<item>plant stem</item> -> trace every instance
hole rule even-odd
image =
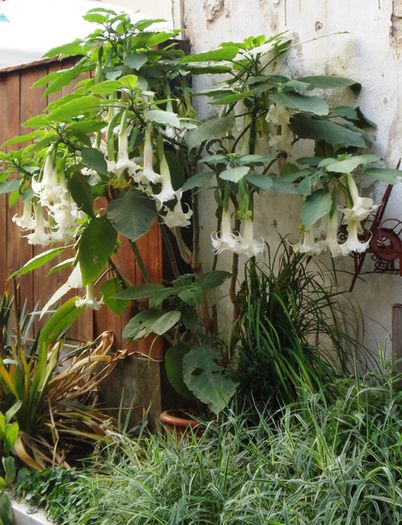
[[[168,256],[169,260],[172,270],[173,273],[176,278],[179,277],[180,273],[177,263],[171,240],[169,236],[169,232],[166,226],[165,225],[161,225],[162,236],[163,242],[167,251]]]
[[[130,245],[135,257],[136,261],[136,263],[145,282],[146,283],[150,283],[152,282],[152,278],[144,262],[141,254],[137,244],[135,241],[130,241]]]

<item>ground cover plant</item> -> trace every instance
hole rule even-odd
[[[273,418],[271,412],[260,413],[252,426],[249,418],[229,411],[216,423],[207,423],[204,435],[178,441],[159,435],[144,436],[136,440],[125,439],[117,446],[109,447],[91,461],[84,471],[71,473],[55,470],[30,475],[20,484],[19,493],[28,495],[32,503],[44,505],[56,524],[184,524],[192,524],[309,525],[382,524],[397,525],[402,520],[402,446],[401,435],[402,413],[402,391],[397,387],[401,378],[384,371],[370,373],[360,380],[346,378],[333,385],[339,395],[330,403],[322,393],[315,394],[305,387],[300,389],[298,402],[286,405]]]

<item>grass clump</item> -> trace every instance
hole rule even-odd
[[[119,446],[109,446],[81,473],[73,480],[67,480],[45,494],[48,514],[59,524],[130,525],[139,524],[282,525],[345,525],[350,524],[373,525],[402,523],[402,443],[401,434],[402,412],[402,395],[398,387],[399,378],[383,372],[367,374],[361,381],[344,380],[336,385],[339,395],[333,404],[323,395],[304,388],[297,402],[289,404],[273,417],[261,412],[255,425],[250,426],[250,418],[230,412],[218,422],[209,423],[202,437],[191,436],[180,443],[160,435],[151,435],[138,440],[123,439]],[[50,487],[34,473],[25,483],[24,490],[32,493],[32,487]],[[71,512],[78,506],[79,510],[72,519]]]

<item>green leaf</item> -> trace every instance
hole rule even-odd
[[[127,324],[123,331],[123,338],[133,340],[143,339],[152,333],[156,333],[158,335],[162,335],[179,321],[181,315],[179,311],[174,311],[165,313],[156,309],[148,309],[137,314]]]
[[[17,401],[9,408],[5,414],[5,420],[8,424],[10,422],[12,418],[16,415],[21,408],[22,407],[22,403],[21,401]]]
[[[119,90],[121,86],[120,82],[116,80],[107,80],[100,82],[91,87],[91,92],[95,94],[102,95],[103,95],[111,94]]]
[[[208,272],[203,275],[194,282],[203,289],[206,290],[215,288],[221,286],[225,281],[231,277],[231,273],[224,271],[218,270]]]
[[[165,356],[165,368],[168,380],[177,393],[187,400],[195,400],[194,396],[187,387],[183,378],[183,360],[185,355],[189,352],[190,348],[184,343],[178,343],[178,344],[169,348],[168,349]]]
[[[77,39],[72,42],[53,48],[46,52],[44,56],[47,57],[53,57],[62,55],[64,57],[74,56],[81,55],[85,55],[86,51],[86,47],[85,47],[80,39]]]
[[[372,178],[380,182],[384,182],[390,184],[396,184],[402,182],[402,171],[396,169],[382,168],[370,168],[364,171],[364,175]]]
[[[17,470],[16,469],[16,463],[13,457],[3,457],[2,460],[3,468],[6,475],[6,479],[8,483],[10,483],[14,481],[16,477]],[[10,448],[7,447],[7,452],[11,452],[14,447],[16,439],[18,435],[19,430],[18,429],[18,424],[14,422],[14,426],[15,424],[17,428],[17,436],[14,438],[12,438],[13,444],[14,445]]]
[[[2,144],[2,148],[19,144],[33,140],[37,137],[40,132],[38,131],[33,131],[31,133],[14,137],[14,138],[8,140]]]
[[[68,330],[81,314],[85,308],[85,306],[76,307],[76,303],[78,297],[73,297],[56,310],[47,321],[40,332],[38,340],[38,348],[47,348],[53,344]]]
[[[109,307],[112,311],[118,315],[121,315],[128,305],[127,301],[117,299],[118,294],[125,289],[123,287],[120,279],[114,278],[115,279],[110,279],[104,282],[100,288],[100,293],[103,299],[104,304]]]
[[[310,228],[314,224],[321,218],[329,213],[331,209],[332,205],[332,195],[328,193],[323,190],[318,190],[312,194],[303,202],[301,210],[301,218],[302,222],[306,228]]]
[[[3,492],[4,493],[0,493],[0,521],[1,525],[14,525],[14,521],[12,508],[10,500],[7,494]]]
[[[325,119],[318,119],[308,115],[298,114],[292,117],[289,128],[299,137],[317,140],[323,140],[330,144],[345,146],[366,147],[366,143],[362,134],[348,129],[341,125]]]
[[[57,122],[67,121],[74,117],[92,112],[99,108],[99,100],[97,97],[90,95],[86,95],[74,99],[67,102],[56,109],[48,116],[52,121]]]
[[[274,181],[273,180],[270,176],[266,175],[247,175],[246,177],[246,181],[254,186],[263,190],[268,191],[272,189],[274,185]]]
[[[131,91],[133,91],[137,86],[138,81],[138,77],[133,74],[129,74],[131,75],[126,75],[120,78],[119,80],[122,86],[127,88]]]
[[[315,114],[321,116],[327,115],[329,111],[329,107],[326,101],[320,97],[314,96],[308,96],[283,92],[271,96],[271,99],[275,102],[288,108],[294,109],[302,111],[314,113]]]
[[[73,199],[80,209],[84,211],[89,217],[94,217],[93,206],[93,198],[91,188],[86,179],[81,173],[76,173],[69,179],[68,183],[68,187],[71,195]]]
[[[65,247],[60,247],[62,248],[57,248],[48,250],[37,255],[32,258],[19,269],[10,275],[13,277],[20,277],[34,270],[43,266],[58,256],[64,251]]]
[[[148,59],[146,55],[142,53],[137,53],[126,56],[124,59],[124,64],[137,71],[148,61]]]
[[[163,285],[155,283],[149,283],[151,284],[138,285],[127,289],[120,292],[116,297],[122,300],[137,300],[146,299],[151,297],[156,296],[165,291],[166,289]]]
[[[81,155],[84,163],[91,169],[95,170],[99,175],[107,176],[108,172],[107,168],[107,164],[104,156],[101,151],[96,148],[84,147],[81,151]]]
[[[361,165],[365,165],[368,163],[379,161],[379,157],[372,155],[362,155],[360,156],[354,156],[347,159],[334,162],[330,163],[325,166],[327,171],[331,172],[342,173],[350,173],[354,170]]]
[[[117,234],[110,221],[106,218],[94,218],[85,228],[80,238],[78,245],[78,258],[82,275],[82,281],[84,285],[92,283],[104,268],[116,248]]]
[[[236,56],[238,52],[238,48],[234,46],[225,46],[225,47],[210,51],[186,56],[179,60],[182,63],[209,62],[225,60],[228,61],[233,60]]]
[[[248,166],[240,166],[242,167],[230,168],[229,168],[219,174],[219,177],[223,180],[231,181],[232,182],[236,183],[240,181],[242,179],[249,173],[250,169]]]
[[[0,194],[4,194],[13,192],[18,190],[21,180],[15,178],[8,181],[1,183],[0,184]]]
[[[190,149],[200,145],[204,142],[213,139],[217,139],[222,137],[226,135],[231,129],[235,120],[231,117],[225,117],[223,118],[216,118],[206,121],[199,125],[196,129],[192,130],[188,133],[187,140],[187,144]]]
[[[318,75],[309,76],[301,77],[297,80],[310,84],[313,88],[324,89],[337,89],[341,88],[350,87],[354,92],[358,93],[361,89],[361,84],[351,79],[343,77],[338,76]]]
[[[4,438],[5,446],[5,452],[8,453],[12,451],[13,449],[19,433],[19,427],[17,422],[12,423],[6,426]]]
[[[175,113],[162,110],[152,110],[145,112],[145,119],[149,121],[156,122],[156,123],[174,127],[176,128],[180,128],[180,119]]]
[[[23,126],[26,128],[30,128],[34,129],[42,127],[46,127],[50,123],[50,119],[48,115],[44,114],[40,115],[38,115],[29,119],[25,121],[24,120]]]
[[[116,230],[130,240],[135,241],[141,237],[149,231],[155,221],[157,216],[154,203],[141,193],[135,190],[131,190],[126,192],[115,200],[111,201],[109,205],[108,218]]]
[[[205,186],[211,179],[215,174],[213,173],[215,172],[203,172],[195,175],[191,177],[185,181],[182,187],[183,191],[186,191],[191,189],[198,188]]]
[[[241,165],[246,164],[246,165],[253,164],[258,164],[269,163],[277,159],[275,155],[268,155],[248,154],[250,155],[244,155],[240,156],[237,160]]]
[[[217,364],[221,358],[221,354],[217,349],[206,346],[198,346],[193,348],[183,357],[183,375],[184,381],[189,390],[194,394],[197,399],[204,403],[217,415],[226,407],[236,391],[237,385],[228,374],[226,370]]]

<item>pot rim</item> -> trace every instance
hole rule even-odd
[[[189,415],[192,411],[191,409],[185,410],[187,409],[169,409],[161,412],[160,417],[161,422],[164,423],[176,426],[185,427],[195,427],[199,425],[199,422],[191,418]],[[180,413],[187,417],[181,417],[174,415]]]

